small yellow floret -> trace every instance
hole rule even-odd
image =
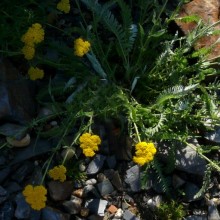
[[[37,68],[31,67],[30,67],[28,71],[29,78],[32,80],[42,79],[44,76],[44,71],[36,67]]]
[[[59,180],[60,182],[64,182],[66,179],[66,171],[67,171],[65,166],[61,165],[57,166],[56,165],[53,169],[49,170],[49,173],[48,173],[50,177],[54,180]]]
[[[32,45],[37,44],[43,41],[44,39],[44,34],[45,34],[43,29],[41,25],[38,23],[34,23],[36,24],[33,24],[23,36],[22,35],[21,41],[25,43],[27,45]]]
[[[40,210],[46,206],[46,204],[47,196],[46,198],[47,191],[45,187],[41,185],[37,186],[27,185],[23,191],[24,192],[22,192],[24,196],[26,201],[32,208],[32,209],[36,210]]]
[[[99,136],[97,135],[92,135],[89,133],[83,133],[85,134],[81,135],[79,139],[80,143],[80,147],[83,151],[83,154],[88,157],[93,157],[95,155],[95,151],[98,151],[98,145],[102,144],[101,143],[101,140]]]
[[[26,45],[21,49],[23,50],[21,50],[24,55],[25,59],[29,60],[33,59],[33,58],[35,54],[35,50],[34,45]]]
[[[69,0],[61,0],[57,5],[57,9],[65,13],[69,13],[70,11],[70,5]]]
[[[133,158],[133,161],[138,164],[142,166],[143,165],[152,161],[156,152],[156,149],[153,143],[151,142],[138,142],[140,143],[136,144],[135,149],[136,150],[135,155]]]
[[[74,43],[74,54],[77,56],[81,57],[87,53],[88,53],[88,50],[89,52],[91,46],[89,42],[87,41],[85,41],[81,38],[79,38],[75,40]]]

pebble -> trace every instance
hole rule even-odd
[[[105,180],[97,184],[98,189],[101,195],[104,196],[111,194],[114,190],[114,189],[111,183],[108,179]]]
[[[104,216],[104,214],[106,207],[108,203],[108,201],[101,199],[89,199],[91,200],[87,200],[85,204],[85,208],[88,208],[89,209],[91,213],[96,214],[100,216]]]
[[[87,185],[95,185],[97,182],[98,181],[94,178],[90,179],[89,179],[84,183]]]
[[[23,138],[19,140],[17,140],[11,137],[6,137],[7,142],[12,146],[15,147],[25,147],[29,145],[31,140],[30,136],[29,134],[25,134],[27,135]]]
[[[72,157],[73,159],[73,157],[75,154],[75,148],[68,147],[64,147],[64,148],[61,153],[61,155],[64,159],[65,158],[66,161],[69,161]]]
[[[138,165],[136,165],[132,167],[126,171],[126,177],[125,181],[128,185],[129,183],[130,189],[131,187],[132,192],[139,192],[141,190],[140,173],[140,169]]]
[[[120,207],[115,214],[114,218],[119,219],[121,219],[123,215],[124,212],[123,211]]]
[[[104,162],[106,158],[106,156],[100,154],[96,154],[95,158],[90,162],[86,170],[86,173],[89,175],[95,174],[99,172],[103,166]]]
[[[71,196],[71,199],[68,201],[64,201],[62,204],[64,208],[68,213],[72,215],[73,214],[77,214],[81,211],[81,207],[83,200],[75,196]]]
[[[73,185],[72,181],[58,182],[60,181],[50,181],[48,184],[48,189],[50,197],[55,201],[60,201],[68,199],[71,195],[73,191]]]

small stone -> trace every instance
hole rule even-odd
[[[141,220],[139,218],[134,215],[131,211],[127,210],[126,209],[123,216],[124,220]]]
[[[82,208],[80,212],[80,215],[83,217],[87,217],[89,214],[89,209],[87,208]]]
[[[82,198],[84,196],[82,187],[81,189],[74,190],[72,194],[75,196],[76,196],[80,198]]]
[[[98,153],[95,157],[89,164],[86,171],[88,175],[90,175],[98,173],[98,172],[103,166],[104,162],[106,158],[106,156],[99,154]]]
[[[96,189],[93,185],[86,185],[83,189],[83,196],[86,195],[84,196],[88,196],[88,194],[92,194],[98,198],[100,198],[100,196]]]
[[[126,177],[125,182],[130,185],[131,190],[134,192],[139,192],[141,190],[140,173],[140,169],[138,165],[136,165],[132,167],[126,171]]]
[[[43,118],[49,116],[53,114],[53,111],[51,109],[43,107],[44,108],[42,108],[39,110],[37,118]]]
[[[97,185],[98,188],[100,193],[101,193],[102,196],[105,196],[111,194],[114,190],[114,189],[111,183],[111,182],[107,179],[101,182]]]
[[[93,178],[88,180],[84,183],[87,185],[95,185],[97,182],[97,180]]]
[[[51,197],[54,201],[60,201],[68,199],[71,195],[73,190],[73,185],[72,181],[66,181],[62,183],[63,182],[55,181],[50,181],[48,184],[48,190]]]
[[[12,146],[15,147],[25,147],[29,145],[30,143],[30,141],[31,139],[29,134],[25,134],[27,135],[23,138],[19,140],[17,140],[11,137],[6,137],[7,142]]]
[[[21,193],[17,194],[17,195],[15,199],[16,204],[15,217],[18,219],[29,219],[31,211],[31,209],[30,205],[26,203],[25,199],[22,193]]]
[[[182,186],[185,182],[185,181],[178,176],[174,174],[172,180],[173,187],[176,189]]]
[[[91,200],[87,200],[85,204],[85,207],[89,209],[91,213],[98,214],[100,216],[104,216],[104,212],[108,203],[108,201],[100,199],[89,199]]]
[[[57,126],[58,126],[58,122],[56,121],[52,121],[51,120],[50,125],[54,127]]]
[[[68,213],[72,215],[73,214],[77,214],[79,213],[81,209],[82,199],[79,198],[74,196],[71,196],[71,199],[68,201],[64,201],[63,204],[62,204],[64,208]]]
[[[147,201],[147,204],[151,210],[154,210],[160,206],[162,201],[162,196],[158,196],[160,195],[156,196],[152,198]]]
[[[98,175],[97,173],[97,178],[98,182],[101,182],[105,180],[106,179],[108,178],[104,175],[106,174],[100,173]]]
[[[14,207],[12,203],[13,202],[6,201],[0,208],[0,219],[3,220],[12,220],[14,216]]]
[[[121,219],[122,217],[124,212],[123,211],[120,207],[115,214],[114,218],[115,217],[117,219]]]
[[[123,186],[121,178],[118,171],[114,171],[114,172],[111,177],[111,179],[110,179],[115,188],[119,191],[122,191],[123,190]]]
[[[84,163],[80,163],[79,165],[79,169],[82,173],[83,172],[86,170],[86,167]]]
[[[111,205],[107,208],[108,209],[106,210],[112,214],[116,213],[118,209],[116,206],[112,205]]]
[[[66,161],[70,160],[72,157],[73,159],[73,157],[75,154],[75,148],[67,147],[66,147],[62,150],[61,155],[64,159],[65,158]]]
[[[8,197],[8,193],[1,185],[0,187],[0,204],[2,204]]]
[[[208,207],[208,220],[220,220],[220,216],[217,208],[213,201],[211,199],[210,203],[211,203]]]

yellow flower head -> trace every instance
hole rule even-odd
[[[28,74],[31,80],[33,80],[42,79],[44,76],[44,71],[36,67],[37,68],[31,67],[30,67],[28,71]]]
[[[33,58],[35,54],[35,50],[34,45],[26,45],[21,49],[23,50],[21,50],[24,55],[25,59],[29,60],[33,59]]]
[[[99,136],[97,135],[92,135],[89,133],[83,133],[85,134],[81,135],[79,139],[80,143],[80,147],[83,151],[83,154],[88,157],[93,157],[95,155],[95,151],[98,151],[98,145],[102,144],[101,143],[101,140]]]
[[[81,38],[79,38],[75,40],[74,43],[74,54],[77,56],[81,57],[87,53],[88,53],[88,50],[89,52],[91,46],[89,42],[87,41],[85,41]]]
[[[32,209],[36,210],[40,210],[46,206],[46,204],[47,196],[46,198],[47,191],[45,187],[41,185],[37,186],[27,185],[23,191],[24,192],[22,192],[24,196],[26,201],[32,208]]]
[[[27,32],[22,36],[21,41],[25,43],[27,45],[32,45],[37,44],[43,41],[44,39],[44,34],[45,34],[43,29],[41,25],[38,23],[33,24],[31,27],[30,26]]]
[[[57,5],[57,9],[65,13],[69,13],[70,9],[70,5],[69,0],[61,0]]]
[[[133,161],[138,164],[142,166],[143,165],[152,161],[156,152],[156,149],[153,143],[151,142],[138,142],[140,143],[136,144],[135,149],[136,150],[135,155],[133,158]]]
[[[66,179],[66,171],[67,171],[65,166],[61,165],[57,166],[53,167],[55,168],[49,170],[49,173],[48,173],[50,177],[54,180],[59,180],[60,182],[64,182]]]

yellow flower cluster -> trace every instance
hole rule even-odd
[[[31,67],[30,67],[28,71],[29,78],[32,80],[42,79],[44,76],[44,71],[36,67],[37,68]]]
[[[57,9],[65,13],[69,13],[70,9],[70,5],[69,0],[61,0],[57,5]]]
[[[101,140],[99,136],[97,135],[92,135],[89,133],[84,133],[84,134],[80,136],[79,140],[80,142],[80,146],[83,151],[83,154],[88,157],[93,157],[95,155],[95,151],[98,151],[98,145],[102,144],[101,143]]]
[[[39,23],[34,23],[36,24],[33,24],[23,36],[22,35],[21,41],[25,44],[22,50],[23,55],[24,53],[25,59],[29,60],[33,59],[33,58],[35,54],[35,46],[44,40],[44,31],[42,27]]]
[[[153,143],[149,142],[138,142],[140,143],[136,144],[135,149],[136,150],[135,155],[133,158],[133,161],[138,164],[142,166],[143,165],[152,161],[156,152],[156,149]]]
[[[36,210],[40,210],[46,206],[46,204],[47,196],[46,198],[47,190],[44,186],[41,185],[37,186],[27,185],[23,191],[24,192],[22,192],[24,196],[26,201],[32,208],[32,209]]]
[[[59,180],[60,182],[64,182],[66,179],[66,171],[67,171],[65,166],[61,165],[57,166],[53,167],[55,168],[49,170],[49,173],[48,173],[50,177],[54,180]]]
[[[81,38],[79,38],[75,40],[74,43],[74,54],[77,56],[81,57],[87,53],[88,53],[88,50],[89,52],[91,46],[89,42],[87,41],[85,41]]]

